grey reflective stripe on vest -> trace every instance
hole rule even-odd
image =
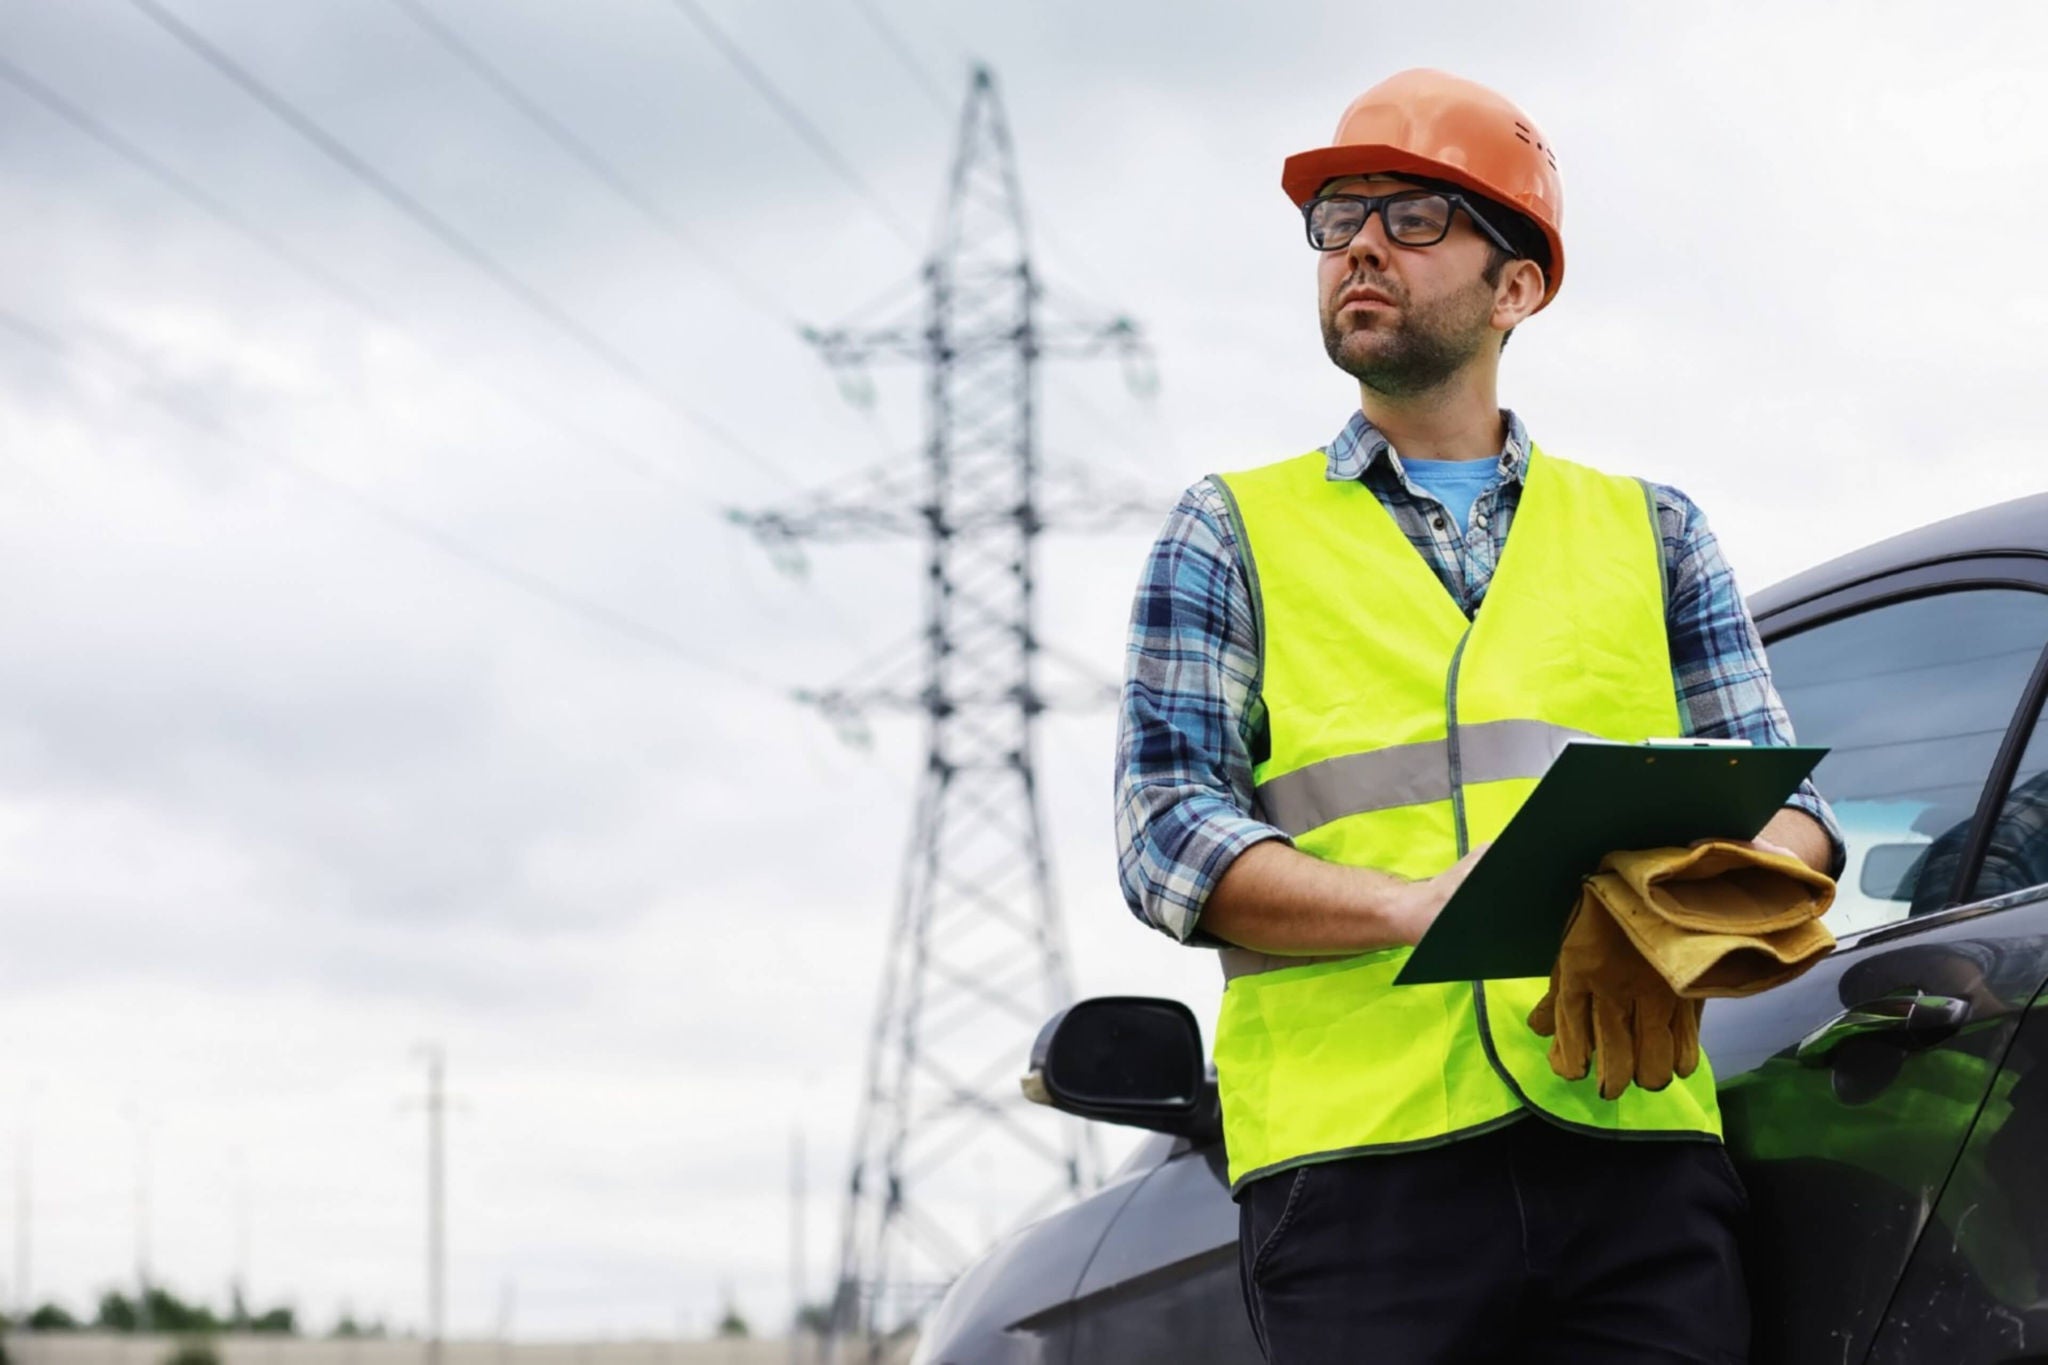
[[[1240,947],[1226,946],[1219,951],[1219,958],[1226,983],[1238,977],[1324,962],[1337,961],[1358,954],[1344,954],[1313,956],[1289,956],[1265,953]]]
[[[1291,836],[1297,836],[1339,819],[1359,813],[1452,799],[1452,783],[1448,739],[1401,745],[1326,759],[1267,781],[1254,790],[1259,817]],[[1595,736],[1534,720],[1506,720],[1459,727],[1459,755],[1462,780],[1467,784],[1519,778],[1540,778],[1568,742]]]

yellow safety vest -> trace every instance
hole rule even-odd
[[[1259,616],[1270,752],[1253,769],[1258,812],[1313,856],[1421,880],[1447,869],[1473,845],[1496,838],[1566,741],[1583,736],[1630,742],[1680,733],[1667,638],[1661,542],[1648,486],[1532,452],[1513,526],[1481,610],[1469,620],[1370,489],[1360,481],[1328,481],[1324,451],[1215,479],[1226,494]],[[1225,950],[1226,986],[1214,1043],[1232,1188],[1287,1168],[1357,1154],[1434,1146],[1504,1125],[1528,1109],[1569,1128],[1639,1138],[1719,1137],[1720,1123],[1710,1065],[1654,1094],[1632,1086],[1615,1102],[1600,1098],[1595,1077],[1568,1083],[1549,1069],[1546,1041],[1525,1022],[1548,984],[1543,978],[1397,987],[1390,984],[1411,950],[1398,946],[1354,956],[1305,960]]]

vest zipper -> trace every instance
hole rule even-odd
[[[1469,832],[1465,808],[1457,698],[1461,661],[1474,627],[1468,626],[1455,649],[1448,673],[1446,701],[1447,707],[1447,740],[1457,856],[1462,860],[1469,852]],[[1478,1033],[1484,1054],[1495,1073],[1508,1088],[1523,1110],[1551,1117],[1532,1103],[1498,1054],[1491,1033],[1487,1002],[1483,981],[1474,980],[1471,984]]]
[[[1449,667],[1447,685],[1447,748],[1457,856],[1461,859],[1469,852],[1469,838],[1464,801],[1457,698],[1460,669],[1463,654],[1471,636],[1473,627],[1469,625],[1456,647]]]

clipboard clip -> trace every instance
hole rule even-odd
[[[1750,741],[1739,739],[1726,739],[1695,737],[1671,737],[1667,738],[1650,738],[1641,742],[1646,746],[1676,748],[1738,748],[1745,749],[1754,747]]]

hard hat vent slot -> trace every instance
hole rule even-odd
[[[1514,125],[1516,138],[1533,146],[1543,154],[1553,170],[1557,168],[1556,158],[1550,148],[1535,134],[1533,129],[1523,122],[1516,121]]]

